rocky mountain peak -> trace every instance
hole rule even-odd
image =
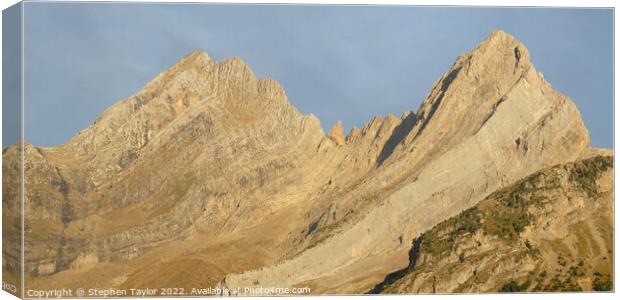
[[[499,30],[492,33],[482,42],[478,46],[468,53],[464,55],[468,60],[472,60],[471,63],[478,64],[482,69],[478,71],[488,70],[489,71],[500,71],[508,73],[506,74],[500,74],[495,72],[493,75],[510,75],[510,73],[521,73],[531,67],[529,52],[525,46],[511,35],[503,31]]]
[[[207,51],[197,50],[192,52],[186,56],[177,63],[178,65],[203,64],[207,63],[212,61]]]
[[[403,120],[410,118],[415,116],[415,114],[412,110],[408,110],[408,111],[403,112],[401,115],[400,119]]]
[[[436,145],[446,149],[460,141],[465,136],[470,136],[480,130],[495,113],[499,106],[519,90],[526,90],[530,93],[549,93],[553,92],[549,84],[545,82],[531,64],[528,50],[524,45],[509,34],[503,31],[495,31],[485,38],[480,44],[470,51],[459,56],[453,65],[435,84],[421,105],[416,114],[415,124],[411,127],[404,146],[413,144],[414,140],[424,139],[428,145]],[[558,101],[559,97],[547,97],[544,101],[551,107]]]
[[[219,64],[220,78],[224,77],[231,79],[238,79],[246,81],[252,81],[256,80],[256,77],[252,70],[248,67],[244,60],[239,57],[234,56],[226,59]]]
[[[333,126],[330,130],[328,134],[328,137],[337,144],[341,145],[345,144],[344,132],[342,124],[340,120],[338,120]]]
[[[480,42],[478,46],[485,46],[486,44],[490,44],[503,45],[508,47],[512,46],[517,45],[523,46],[522,43],[510,34],[502,30],[495,30],[488,35],[482,42]]]

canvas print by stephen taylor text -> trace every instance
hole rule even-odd
[[[477,7],[207,4],[203,3],[22,2],[3,10],[2,253],[3,289],[18,297],[31,298],[197,296],[397,294],[614,291],[613,203],[613,8]]]

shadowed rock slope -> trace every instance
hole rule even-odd
[[[596,156],[589,159],[553,167],[530,176],[494,193],[473,207],[435,226],[414,239],[408,267],[389,276],[370,293],[394,293],[510,292],[563,291],[613,291],[613,185],[613,156]]]
[[[532,66],[527,49],[510,35],[500,31],[492,33],[476,48],[458,57],[453,66],[437,81],[416,113],[373,118],[369,123],[344,135],[340,122],[326,135],[315,116],[301,114],[288,100],[283,88],[274,80],[256,77],[239,57],[215,63],[205,52],[192,53],[148,83],[140,92],[111,106],[91,125],[66,144],[56,147],[38,147],[25,143],[25,263],[27,288],[104,286],[115,287],[201,287],[225,284],[229,287],[263,286],[274,287],[309,286],[313,293],[359,293],[371,289],[389,273],[408,265],[409,241],[435,225],[478,203],[492,192],[543,168],[572,161],[592,154],[587,131],[573,102],[554,90]],[[19,153],[17,145],[3,150],[3,199],[4,245],[19,243],[18,202]],[[4,247],[5,271],[19,270],[19,248]]]

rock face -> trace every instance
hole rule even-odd
[[[553,167],[537,173],[492,194],[472,208],[465,210],[458,215],[437,225],[414,240],[408,267],[391,275],[372,292],[393,293],[414,293],[562,291],[611,291],[613,274],[613,188],[611,184],[613,175],[613,156],[597,156],[586,160]]]
[[[328,137],[338,145],[342,145],[345,144],[345,139],[343,127],[341,121],[337,121],[334,125],[330,130],[328,134]]]
[[[407,266],[410,241],[440,222],[469,208],[492,193],[538,170],[593,154],[586,129],[572,100],[554,90],[532,66],[526,47],[501,30],[488,36],[477,48],[460,56],[452,67],[437,81],[417,112],[374,118],[362,128],[353,128],[345,138],[340,122],[325,136],[315,115],[303,115],[289,103],[283,88],[274,80],[256,77],[238,57],[216,63],[204,52],[194,52],[147,84],[140,92],[110,107],[89,127],[60,147],[36,147],[25,143],[25,268],[27,288],[39,288],[60,284],[66,287],[108,286],[113,287],[200,287],[224,284],[230,288],[255,286],[278,287],[310,286],[312,293],[358,293],[368,291],[389,273]],[[9,222],[20,213],[18,191],[19,163],[3,164],[3,220]],[[18,270],[19,248],[4,247],[5,271]],[[3,150],[4,162],[19,162],[19,152],[16,146]],[[3,233],[4,242],[19,241],[18,229]]]

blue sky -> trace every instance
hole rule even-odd
[[[352,126],[361,126],[375,115],[399,114],[408,110],[416,110],[436,79],[451,66],[458,55],[471,49],[495,29],[501,29],[513,35],[528,47],[535,66],[556,89],[568,95],[577,103],[595,146],[613,147],[613,10],[603,9],[360,6],[309,6],[176,4],[70,3],[25,3],[25,72],[26,139],[33,144],[49,146],[64,143],[82,129],[90,125],[105,108],[139,90],[145,83],[193,50],[206,50],[216,61],[231,56],[241,56],[257,75],[274,78],[283,85],[291,102],[303,112],[316,114],[327,131],[336,120],[342,120],[347,131]],[[4,145],[11,141],[3,138]]]

